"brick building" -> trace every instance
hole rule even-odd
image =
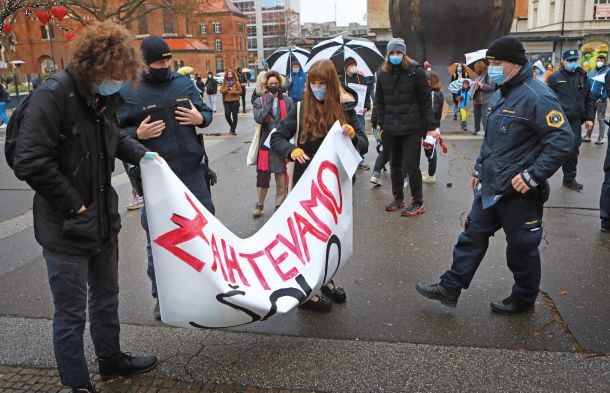
[[[192,66],[196,72],[207,73],[207,71],[218,72],[229,66],[234,67],[246,65],[248,60],[246,17],[228,0],[211,0],[204,2],[199,2],[196,11],[187,15],[175,14],[165,9],[155,10],[138,19],[127,24],[136,36],[137,46],[147,34],[159,35],[166,39],[173,53],[173,68],[177,69],[182,66]],[[53,56],[55,60],[55,68],[60,71],[66,67],[69,59],[69,35],[50,22],[48,27],[43,26],[34,16],[28,17],[20,12],[14,24],[15,50],[0,49],[0,75],[12,74],[12,69],[6,68],[6,63],[16,59],[26,61],[19,69],[20,80],[26,75],[48,74],[53,71]],[[60,26],[74,29],[76,35],[84,27],[78,22],[67,17]],[[53,45],[51,50],[51,36]]]

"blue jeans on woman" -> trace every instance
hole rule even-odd
[[[0,101],[0,119],[4,125],[8,124],[9,119],[6,111],[7,107],[7,103],[2,101],[1,103]]]

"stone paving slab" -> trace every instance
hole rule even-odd
[[[169,379],[140,375],[133,378],[119,378],[106,382],[101,382],[97,373],[92,379],[99,393],[123,392],[144,393],[276,393],[309,393],[305,391],[249,387],[233,385],[212,384],[197,382],[187,383]],[[0,365],[0,392],[10,393],[35,392],[69,393],[72,391],[61,384],[58,373],[56,369],[40,369],[17,366]]]

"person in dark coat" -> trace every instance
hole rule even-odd
[[[148,69],[142,76],[138,87],[127,85],[120,92],[125,102],[117,112],[120,126],[134,138],[150,149],[157,151],[177,176],[204,206],[214,215],[215,209],[205,181],[207,168],[203,163],[205,151],[202,140],[197,134],[195,127],[206,127],[212,122],[212,110],[202,102],[199,93],[189,77],[171,72],[171,51],[168,45],[160,36],[148,36],[142,42],[141,47]],[[151,294],[155,300],[154,313],[155,318],[160,319],[160,314],[154,265],[146,212],[144,207],[141,211],[141,222],[147,236],[148,275],[151,281]]]
[[[242,90],[241,93],[241,99],[243,107],[243,113],[246,113],[246,96],[248,81],[246,74],[241,71],[243,70],[239,67],[237,70],[239,82]]]
[[[306,83],[305,95],[302,102],[296,103],[281,126],[279,132],[273,133],[271,137],[271,149],[285,159],[295,161],[294,172],[292,181],[295,185],[303,174],[322,143],[326,135],[336,121],[341,123],[343,132],[350,137],[354,146],[361,155],[366,153],[368,149],[368,139],[364,130],[360,127],[355,110],[358,95],[352,90],[342,86],[333,62],[329,60],[321,60],[313,64],[309,71]],[[323,296],[314,295],[300,307],[320,311],[331,311],[332,303]],[[322,288],[322,292],[336,302],[346,302],[346,292],[331,281]],[[298,137],[294,144],[289,141],[298,133]],[[300,111],[300,121],[296,118]],[[301,126],[297,131],[297,124]]]
[[[511,295],[503,300],[490,303],[492,311],[501,314],[520,314],[533,312],[539,291],[541,272],[540,254],[538,248],[543,236],[542,220],[543,206],[549,195],[548,180],[569,157],[574,137],[559,102],[552,92],[532,77],[531,67],[528,63],[522,43],[514,37],[502,37],[492,43],[486,54],[490,62],[489,75],[493,82],[501,86],[491,100],[487,128],[470,183],[474,193],[474,200],[463,231],[454,247],[452,266],[440,277],[440,282],[432,285],[417,284],[416,289],[420,294],[430,299],[436,300],[449,307],[455,307],[462,290],[468,288],[489,246],[489,239],[500,229],[504,229],[507,244],[506,253],[508,267],[513,274],[514,280]]]
[[[75,392],[96,392],[90,380],[83,342],[88,312],[93,345],[102,379],[139,373],[155,368],[157,357],[137,357],[121,352],[119,336],[118,295],[118,234],[121,227],[117,195],[110,182],[117,158],[137,165],[149,150],[118,128],[115,112],[122,99],[118,92],[125,81],[136,82],[142,64],[141,53],[133,44],[134,36],[123,27],[111,22],[101,22],[84,29],[74,43],[74,54],[66,70],[52,76],[40,87],[32,92],[21,125],[13,163],[16,176],[29,184],[35,192],[33,206],[35,238],[43,249],[54,306],[53,325],[53,343],[61,381]],[[159,157],[155,154],[147,153],[147,157]]]
[[[204,84],[205,88],[205,93],[208,98],[209,106],[213,109],[213,113],[217,111],[216,103],[217,99],[218,87],[218,82],[213,76],[212,72],[208,72],[208,76]]]
[[[377,119],[387,137],[392,137],[391,168],[392,189],[394,200],[386,206],[386,211],[395,211],[403,208],[401,215],[409,217],[425,213],[422,189],[422,176],[420,170],[420,162],[422,137],[427,134],[436,135],[434,115],[432,109],[432,97],[426,73],[422,67],[407,56],[404,40],[397,38],[391,40],[388,44],[387,50],[388,58],[378,75],[376,91]],[[403,189],[404,179],[402,167],[404,157],[412,195],[411,203],[406,205],[404,201],[404,193]]]
[[[445,101],[444,100],[444,96],[442,92],[442,87],[439,75],[433,71],[429,71],[427,75],[430,87],[432,91],[432,105],[435,123],[435,130],[439,136],[440,134],[440,127],[443,109]],[[438,149],[436,147],[429,149],[423,149],[428,160],[428,171],[422,175],[422,181],[428,183],[435,183],[436,179],[435,175],[437,167],[438,157]]]
[[[280,129],[282,121],[286,119],[288,113],[292,110],[293,100],[281,91],[285,82],[282,76],[275,71],[270,71],[263,82],[266,89],[264,93],[253,102],[254,120],[261,125],[257,165],[257,201],[253,213],[254,218],[260,217],[264,208],[264,203],[270,184],[271,174],[274,174],[276,186],[275,209],[277,210],[286,198],[287,189],[286,184],[286,162],[283,156],[264,145],[273,129]]]
[[[291,74],[287,76],[286,86],[284,86],[285,90],[289,96],[295,102],[303,100],[306,83],[307,74],[303,71],[300,64],[297,59],[293,59],[291,66]]]
[[[547,83],[548,87],[555,92],[571,127],[575,137],[574,142],[569,160],[564,163],[563,168],[563,186],[569,189],[577,191],[581,190],[585,187],[576,180],[578,158],[579,156],[579,150],[582,140],[582,124],[584,123],[587,131],[592,129],[595,116],[594,101],[591,95],[591,91],[586,73],[579,65],[579,54],[577,49],[568,49],[563,54],[563,58],[562,67],[548,78]]]

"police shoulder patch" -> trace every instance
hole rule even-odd
[[[556,110],[551,110],[546,116],[546,121],[548,126],[556,128],[560,128],[565,122],[564,116],[560,111]]]

